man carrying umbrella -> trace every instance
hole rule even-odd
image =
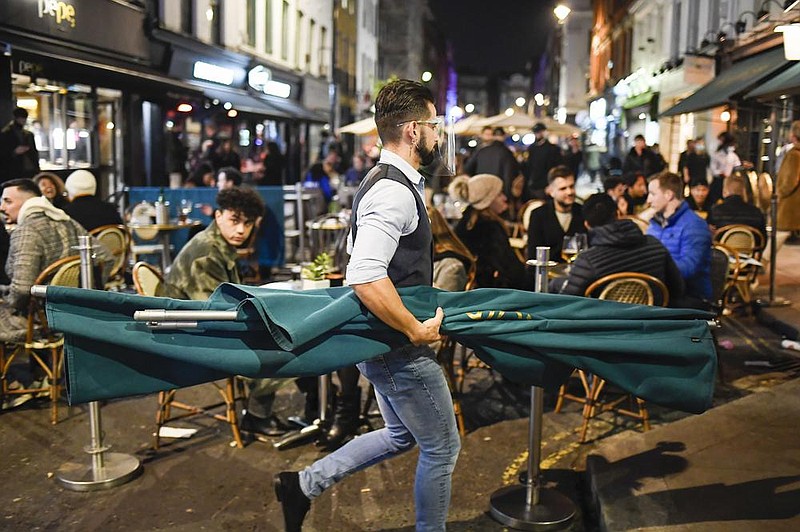
[[[374,385],[378,404],[385,421],[385,427],[358,437],[300,472],[283,472],[275,477],[275,490],[282,507],[286,530],[299,531],[312,499],[346,476],[419,445],[420,453],[414,488],[417,530],[444,530],[451,495],[451,476],[461,446],[447,383],[434,354],[427,344],[440,339],[439,328],[444,316],[440,307],[432,318],[419,322],[404,305],[395,288],[432,284],[432,235],[424,201],[424,179],[417,169],[433,162],[438,150],[436,132],[439,123],[430,91],[419,82],[399,80],[386,84],[376,99],[376,123],[384,147],[379,163],[365,178],[354,197],[351,231],[349,238],[351,257],[347,270],[348,282],[366,309],[386,324],[404,334],[407,340],[381,356],[358,364],[359,371]]]

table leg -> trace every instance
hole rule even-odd
[[[160,239],[161,239],[163,251],[162,252],[162,272],[165,276],[170,267],[172,262],[170,250],[170,236],[168,231],[161,231]]]

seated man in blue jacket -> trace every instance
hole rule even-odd
[[[665,172],[653,177],[648,186],[649,194],[648,199],[651,206],[656,212],[655,216],[651,219],[648,234],[657,238],[667,248],[676,264],[685,282],[685,297],[679,301],[675,301],[673,306],[697,308],[707,308],[712,293],[710,276],[711,256],[711,234],[706,222],[690,209],[683,197],[683,181],[677,174]]]
[[[622,272],[633,272],[649,274],[663,282],[667,288],[669,300],[679,300],[683,294],[683,279],[668,250],[655,237],[642,234],[640,228],[631,220],[618,218],[617,203],[606,193],[597,193],[587,199],[583,206],[583,210],[590,248],[578,255],[570,269],[569,275],[560,290],[562,294],[583,295],[590,284],[607,275]],[[657,299],[654,304],[663,305],[663,301]]]

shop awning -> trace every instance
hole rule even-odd
[[[310,122],[325,123],[329,121],[328,117],[322,115],[307,108],[299,102],[292,100],[265,96],[261,99],[268,101],[270,105],[282,110],[298,120]]]
[[[230,102],[236,111],[282,119],[295,120],[323,123],[328,122],[326,118],[306,108],[301,104],[295,101],[258,95],[244,90],[193,82],[192,84],[200,88],[209,99],[216,99],[223,103]]]
[[[23,42],[12,45],[12,54],[15,58],[27,60],[35,64],[41,61],[41,57],[53,60],[47,62],[44,78],[49,76],[53,79],[80,79],[85,83],[116,88],[135,88],[146,93],[170,95],[169,92],[177,92],[176,96],[194,96],[200,93],[199,89],[183,81],[167,77],[144,65],[138,66],[123,64],[110,60],[102,64],[76,51],[70,51],[68,56],[64,54],[64,49],[42,43]]]
[[[724,71],[694,93],[660,115],[663,116],[671,116],[700,111],[724,105],[730,101],[736,95],[743,93],[757,85],[767,78],[789,65],[784,56],[784,52],[782,46],[741,61]]]
[[[800,93],[800,62],[795,62],[791,67],[770,79],[745,95],[745,99],[755,98],[764,99],[781,96],[783,94],[795,94]]]
[[[232,108],[240,112],[282,119],[289,119],[294,118],[291,114],[283,110],[272,105],[264,99],[252,95],[245,90],[213,86],[197,83],[192,83],[196,86],[204,93],[207,98],[219,100],[220,104],[230,102]]]

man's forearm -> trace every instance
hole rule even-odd
[[[419,329],[422,324],[408,310],[404,305],[394,285],[389,278],[385,278],[368,283],[353,285],[352,287],[357,297],[362,301],[369,311],[384,323],[406,335],[413,344],[419,334]]]

